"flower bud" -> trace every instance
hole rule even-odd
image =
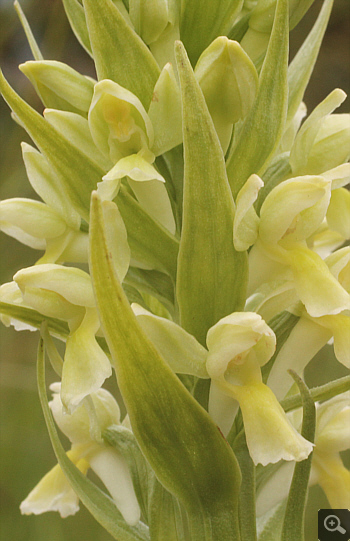
[[[93,95],[93,90],[94,84],[93,80],[82,75],[67,65],[63,63],[55,61],[28,61],[18,67],[26,75],[33,85],[37,93],[46,107],[79,113],[80,114],[87,115]]]
[[[57,237],[63,234],[67,230],[67,225],[56,211],[45,204],[41,202],[22,198],[14,198],[0,201],[0,230],[33,248],[40,249],[45,249],[46,245],[45,239],[49,239]]]
[[[257,91],[258,81],[257,71],[249,57],[238,42],[230,40],[223,36],[213,41],[200,57],[196,65],[195,74],[204,95],[224,152],[226,152],[231,136],[233,124],[247,115],[253,103]]]
[[[183,142],[182,141],[181,96],[172,65],[168,62],[164,67],[154,88],[154,92],[148,113],[154,129],[154,143],[152,150],[156,156],[160,155]]]
[[[129,10],[130,18],[134,26],[135,30],[142,38],[145,43],[149,44],[157,40],[157,39],[164,30],[168,23],[169,16],[168,15],[168,0],[129,0]]]
[[[26,268],[21,270],[15,274],[14,279],[25,296],[26,288],[37,289],[54,293],[56,297],[60,297],[74,305],[84,307],[94,307],[95,305],[91,282],[89,275],[83,271],[77,268],[51,264],[45,264]]]
[[[235,249],[238,251],[243,251],[248,249],[256,240],[258,235],[259,219],[253,205],[258,196],[258,192],[264,184],[258,175],[251,175],[239,192],[236,199],[236,207],[234,219],[234,231],[233,238]]]
[[[287,241],[301,241],[307,239],[321,224],[325,216],[331,195],[331,182],[320,176],[305,176],[286,180],[275,187],[267,196],[261,208],[260,216],[259,235],[262,241],[267,244],[275,244],[282,240]]]
[[[70,416],[64,413],[60,396],[61,383],[54,383],[49,387],[53,392],[53,397],[49,404],[55,420],[60,429],[69,439],[71,443],[76,444],[87,443],[91,441],[91,421],[88,410],[82,403]],[[120,410],[118,404],[112,395],[106,390],[101,388],[91,394],[91,398],[98,425],[101,432],[111,425],[120,423]]]

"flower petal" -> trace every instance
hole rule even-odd
[[[25,500],[21,503],[20,508],[22,514],[33,514],[37,515],[49,511],[58,511],[62,518],[75,514],[79,509],[79,500],[59,465],[58,464],[47,473],[30,493]],[[79,460],[74,451],[68,451],[67,455],[76,465],[81,471],[85,474],[89,466],[87,461],[84,459]]]
[[[87,309],[85,317],[80,325],[67,339],[62,375],[62,382],[61,397],[63,405],[68,412],[72,413],[79,404],[83,398],[96,391],[101,387],[103,383],[112,373],[110,362],[108,358],[96,341],[95,334],[100,326],[96,311],[93,309]]]
[[[137,524],[140,519],[140,507],[137,500],[132,481],[131,475],[126,461],[115,449],[102,447],[89,457],[90,466],[104,484],[110,493],[116,505],[127,523],[131,525]]]

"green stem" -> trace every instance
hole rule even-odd
[[[241,432],[234,442],[233,449],[235,453],[241,470],[243,482],[241,488],[239,502],[239,515],[240,525],[241,541],[257,541],[255,504],[255,467],[248,450],[246,442],[245,433]]]
[[[344,377],[321,386],[310,389],[310,393],[312,398],[315,402],[320,401],[328,400],[338,395],[350,390],[350,376],[346,376]],[[300,395],[295,395],[284,399],[281,404],[286,413],[302,406],[302,399]]]
[[[312,462],[312,452],[307,459],[300,462],[296,463],[286,508],[281,538],[281,541],[304,541],[304,519],[308,490],[308,485]],[[308,389],[304,383],[294,371],[289,371],[299,388],[303,407],[303,420],[301,433],[303,437],[314,443],[316,423],[316,410],[314,402]]]

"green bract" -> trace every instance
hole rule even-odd
[[[118,541],[304,541],[304,515],[309,485],[320,484],[332,508],[348,508],[349,473],[339,454],[349,449],[349,376],[309,390],[303,381],[305,367],[330,340],[336,360],[350,368],[350,213],[349,114],[334,114],[347,95],[336,88],[309,115],[303,98],[331,12],[332,0],[325,0],[316,22],[289,66],[289,33],[312,5],[312,0],[62,0],[74,34],[94,61],[95,78],[87,77],[66,64],[44,58],[17,0],[15,5],[34,58],[20,65],[45,107],[41,115],[17,94],[0,71],[0,91],[17,121],[37,147],[22,142],[22,154],[29,182],[41,200],[17,196],[0,202],[0,230],[40,253],[34,265],[17,271],[11,281],[0,286],[0,321],[19,330],[40,330],[37,386],[57,462],[19,506],[24,515],[56,510],[64,517],[78,512],[80,499],[100,524]],[[45,352],[60,381],[52,385],[53,399],[48,405],[45,389]],[[69,438],[71,448],[65,453],[54,424]],[[89,468],[102,480],[102,490],[87,478]],[[103,387],[110,377],[120,403]],[[55,340],[63,342],[62,356]]]

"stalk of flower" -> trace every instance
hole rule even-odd
[[[136,524],[140,517],[140,510],[132,483],[131,476],[125,459],[114,449],[103,443],[101,436],[102,431],[110,425],[120,423],[120,411],[117,403],[111,394],[104,389],[100,389],[90,394],[89,399],[85,399],[71,415],[65,415],[63,405],[60,398],[60,383],[54,383],[50,387],[54,394],[50,406],[55,420],[61,430],[69,439],[72,445],[67,455],[82,473],[86,474],[89,468],[95,472],[109,491],[117,506],[128,524]],[[79,500],[69,483],[60,466],[56,465],[53,469],[48,472],[22,503],[20,507],[23,514],[38,514],[49,511],[58,511],[63,518],[76,513],[79,509]]]

